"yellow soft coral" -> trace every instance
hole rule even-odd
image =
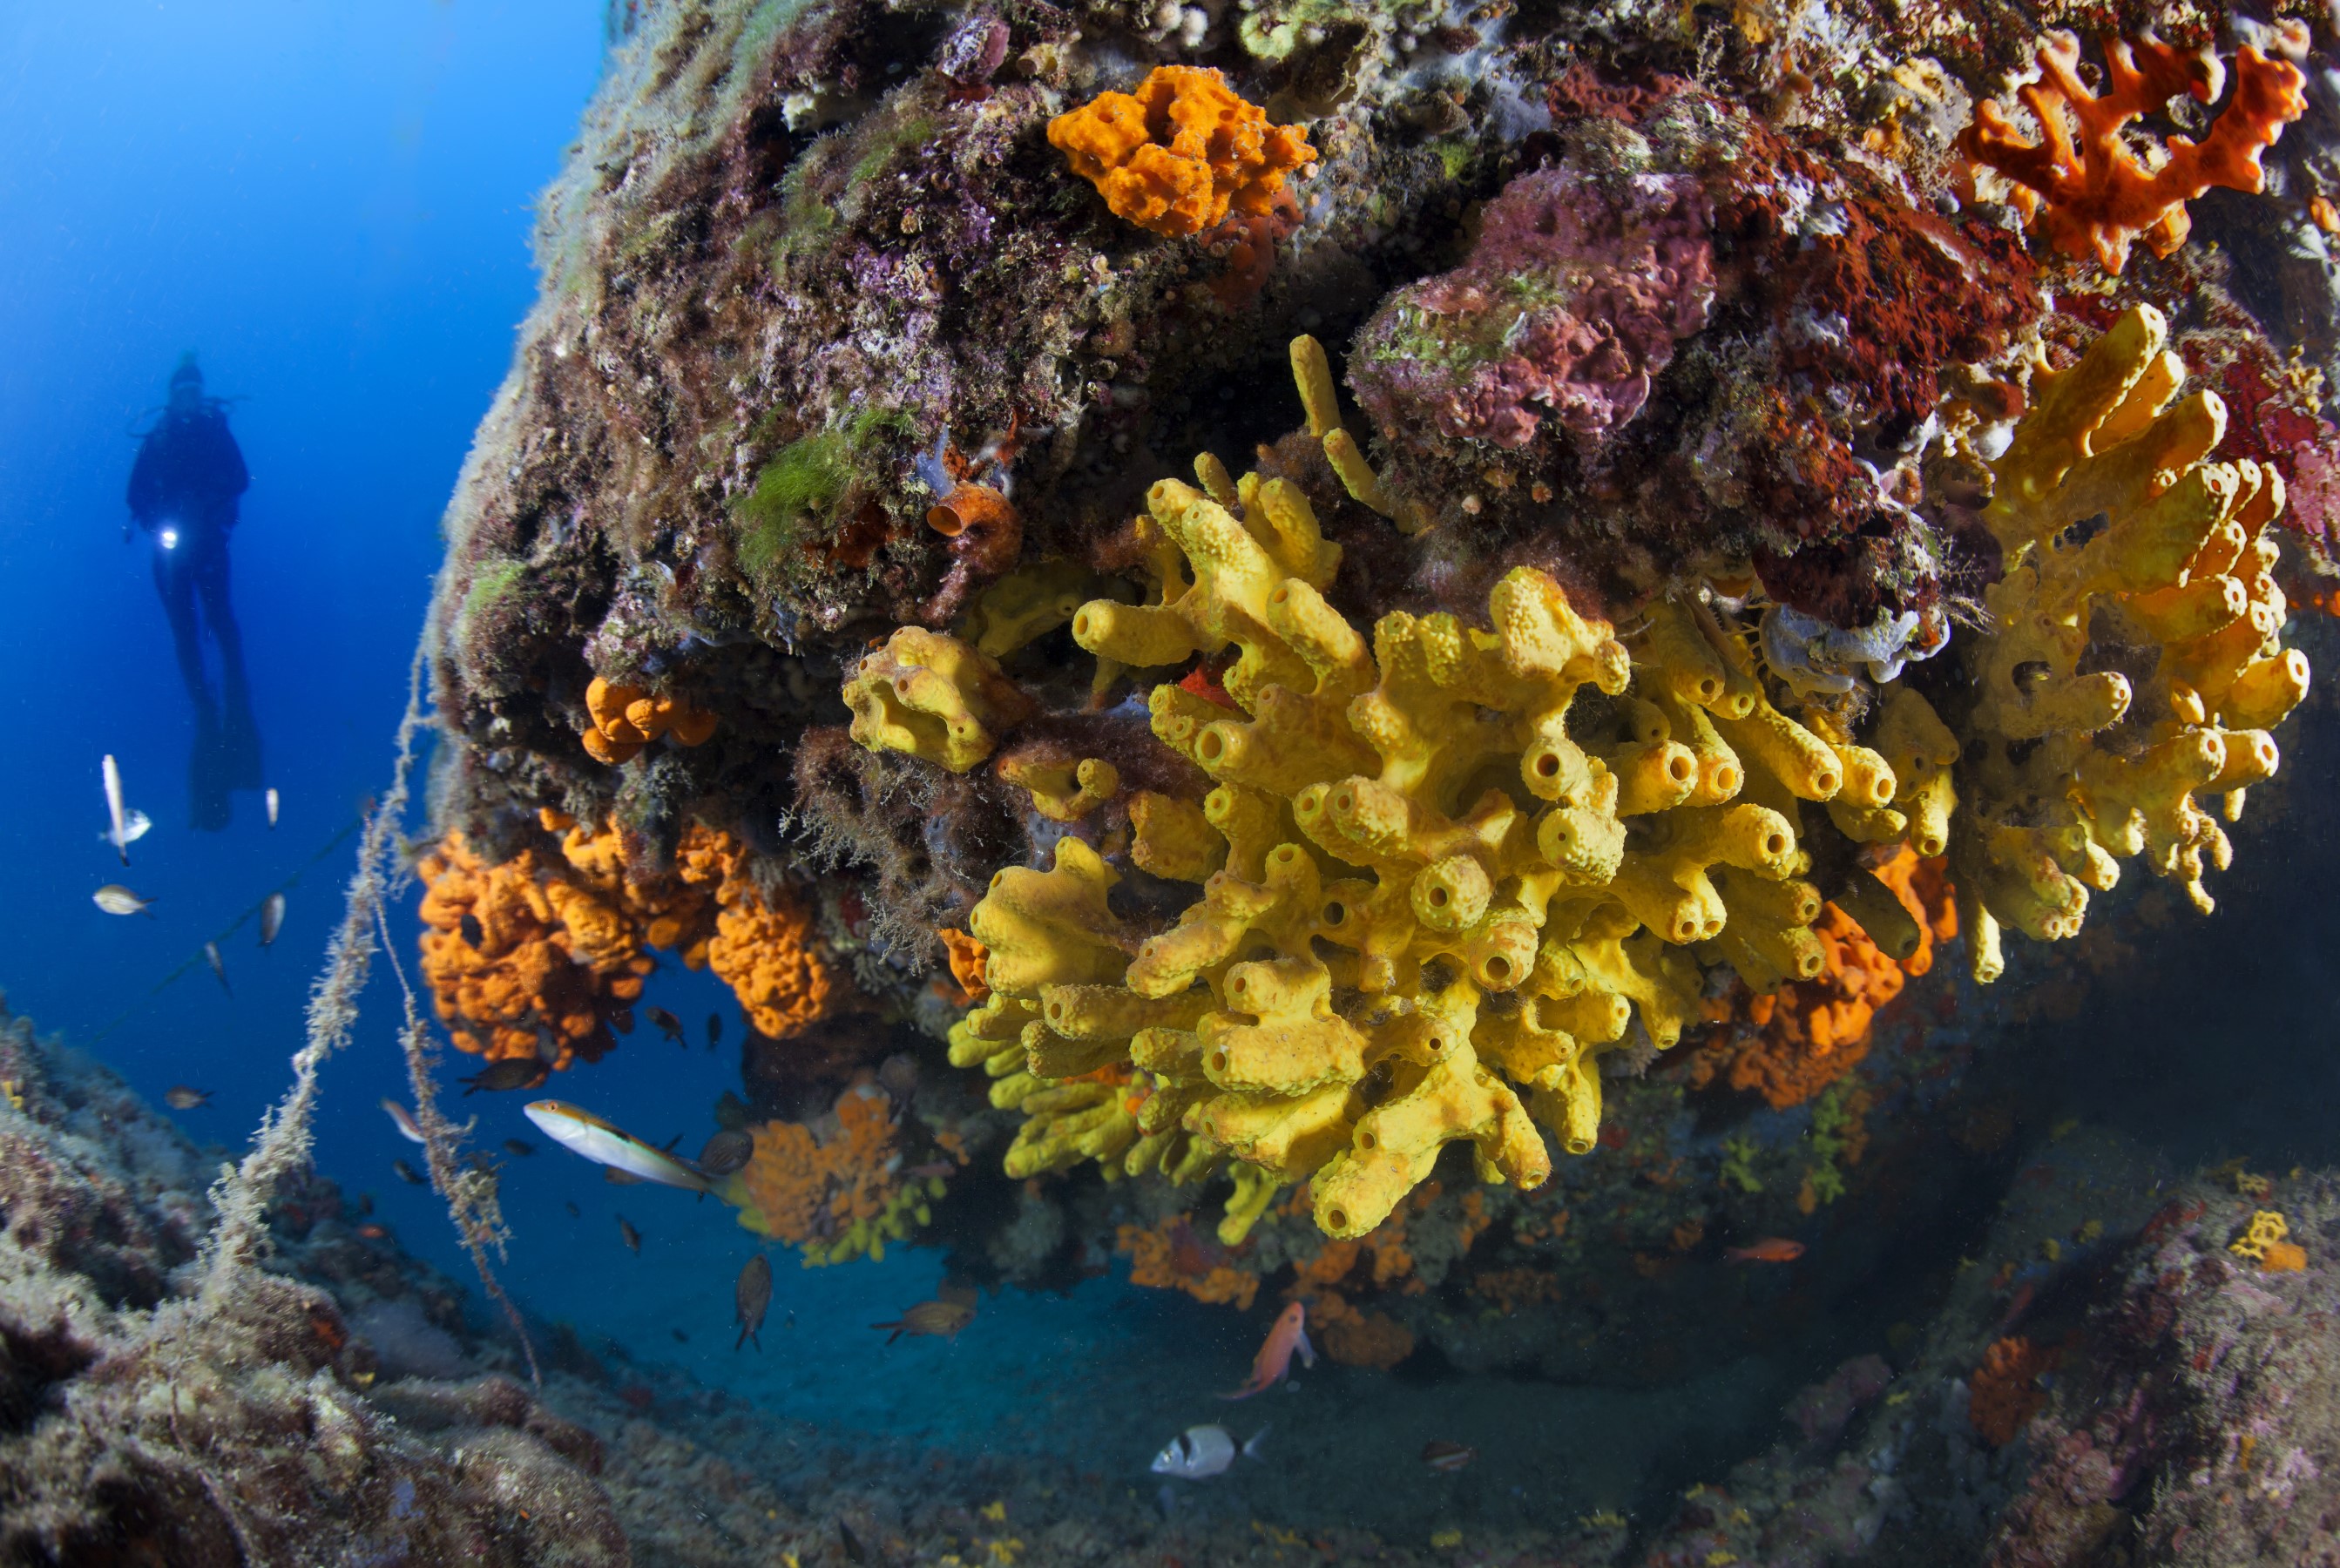
[[[1269,125],[1263,112],[1239,96],[1215,69],[1160,65],[1152,71],[1133,94],[1109,91],[1050,122],[1049,142],[1066,154],[1075,174],[1095,184],[1114,213],[1155,233],[1173,237],[1197,234],[1225,219],[1230,210],[1254,216],[1271,212],[1285,174],[1312,163],[1316,155],[1301,129]]]
[[[2003,548],[2008,571],[1987,597],[1996,632],[1970,644],[1979,690],[1960,780],[1971,808],[1956,818],[1951,859],[1978,978],[1999,973],[2002,924],[2043,939],[2076,934],[2089,897],[2117,880],[2119,860],[2141,856],[2207,912],[2204,872],[2227,865],[2232,847],[2197,796],[2222,795],[2229,820],[2239,811],[2244,789],[2273,775],[2279,757],[2269,733],[2305,695],[2306,658],[2281,645],[2285,601],[2273,577],[2284,481],[2264,464],[2208,461],[2226,430],[2225,405],[2208,391],[2172,402],[2186,376],[2158,312],[2140,305],[2125,313],[2070,370],[2034,373],[2031,408],[1991,471],[1995,488],[1983,517]]]
[[[2288,1236],[2287,1220],[2278,1210],[2257,1210],[2252,1216],[2245,1235],[2229,1245],[2228,1250],[2235,1255],[2264,1263],[2272,1248],[2284,1244]]]
[[[1385,616],[1371,648],[1321,596],[1330,557],[1298,492],[1247,480],[1229,489],[1244,515],[1175,481],[1154,488],[1150,519],[1193,570],[1193,581],[1157,607],[1096,604],[1076,616],[1076,638],[1098,654],[1154,665],[1233,648],[1227,710],[1172,684],[1154,689],[1155,731],[1218,784],[1191,818],[1167,804],[1186,860],[1219,859],[1198,902],[1172,928],[1138,941],[1109,908],[1115,872],[1085,842],[1060,840],[1052,869],[1005,868],[970,918],[995,994],[954,1031],[953,1059],[993,1072],[995,1102],[1031,1116],[1008,1161],[1017,1176],[1096,1157],[1188,1179],[1232,1161],[1239,1184],[1221,1239],[1236,1241],[1280,1186],[1308,1178],[1317,1220],[1336,1236],[1369,1232],[1423,1178],[1447,1142],[1470,1141],[1487,1176],[1536,1186],[1551,1170],[1539,1118],[1577,1153],[1592,1147],[1600,1116],[1596,1054],[1624,1040],[1635,1007],[1653,1042],[1671,1045],[1695,1010],[1697,968],[1668,944],[1710,941],[1735,925],[1754,947],[1781,951],[1818,908],[1760,896],[1800,866],[1793,822],[1773,808],[1728,799],[1749,769],[1731,760],[1712,805],[1688,805],[1700,769],[1695,749],[1648,735],[1592,754],[1567,729],[1570,706],[1583,686],[1623,697],[1632,660],[1606,623],[1581,617],[1551,578],[1521,569],[1496,585],[1486,631],[1445,616]],[[1653,654],[1651,689],[1704,698],[1747,731],[1758,771],[1789,802],[1815,789],[1817,739],[1734,685],[1720,652],[1704,641]],[[1714,877],[1725,870],[1746,888],[1727,897]]]

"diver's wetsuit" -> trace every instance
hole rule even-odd
[[[126,499],[134,521],[155,539],[153,574],[171,625],[183,680],[200,712],[212,707],[197,628],[197,600],[222,656],[223,693],[231,707],[240,706],[246,693],[240,633],[230,600],[228,536],[236,521],[238,499],[249,485],[248,471],[221,409],[208,399],[187,408],[173,408],[144,440],[130,477]]]
[[[129,481],[126,499],[133,520],[154,540],[153,575],[172,629],[177,663],[196,711],[197,733],[190,761],[191,825],[199,829],[223,829],[230,818],[229,791],[262,788],[261,743],[252,712],[240,632],[231,600],[228,541],[250,476],[220,403],[201,394],[200,375],[188,365],[174,380],[172,403],[141,445]],[[206,678],[198,629],[198,606],[221,657],[221,692],[215,704]]]

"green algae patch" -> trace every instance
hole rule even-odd
[[[471,621],[491,612],[512,595],[525,576],[525,565],[518,561],[503,559],[485,562],[475,571],[464,595],[460,612],[464,620]]]
[[[811,534],[834,528],[858,490],[872,448],[887,432],[907,435],[912,427],[907,416],[890,410],[864,410],[838,427],[823,430],[788,443],[759,471],[753,489],[733,504],[741,568],[768,592],[812,564],[804,547]]]
[[[926,115],[911,114],[882,121],[869,128],[858,142],[858,155],[848,176],[850,184],[859,185],[877,176],[910,151],[933,142],[936,123]]]
[[[769,249],[774,281],[784,282],[788,259],[806,252],[840,224],[833,196],[825,187],[833,180],[841,138],[832,135],[819,139],[797,157],[782,178],[778,213],[759,214],[743,233],[740,243]]]

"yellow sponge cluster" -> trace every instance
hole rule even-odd
[[[1742,628],[1705,595],[1654,601],[1628,633],[1579,612],[1552,578],[1522,567],[1495,585],[1484,630],[1449,615],[1387,614],[1367,640],[1324,599],[1341,561],[1297,487],[1197,461],[1200,486],[1157,482],[1136,530],[1153,586],[1139,604],[1093,600],[1072,617],[1076,641],[1114,665],[1215,670],[1232,709],[1183,682],[1151,689],[1153,732],[1214,780],[1200,804],[1141,789],[1126,796],[1128,862],[1155,877],[1201,883],[1201,896],[1168,930],[1133,929],[1112,906],[1118,872],[1078,835],[1059,839],[1051,869],[1003,868],[970,917],[991,993],[952,1030],[952,1060],[989,1073],[994,1104],[1026,1113],[1006,1166],[1018,1178],[1089,1160],[1181,1182],[1231,1169],[1236,1184],[1219,1237],[1237,1243],[1283,1186],[1306,1180],[1320,1226],[1341,1237],[1373,1230],[1457,1140],[1471,1145],[1482,1179],[1534,1186],[1551,1173],[1545,1131],[1571,1154],[1590,1152],[1601,1132],[1601,1055],[1633,1041],[1669,1048],[1697,1014],[1705,967],[1727,964],[1758,993],[1823,974],[1830,957],[1811,926],[1829,901],[1889,955],[1906,956],[1921,935],[1898,898],[1859,864],[1896,846],[1951,858],[1979,979],[1998,975],[2001,922],[2043,938],[2077,932],[2087,898],[2137,854],[2194,892],[2228,845],[2196,795],[2223,794],[2228,817],[2277,760],[2266,732],[2305,693],[2305,660],[2278,644],[2285,605],[2270,577],[2281,481],[2258,464],[2206,462],[2224,428],[2214,395],[2170,402],[2184,377],[2158,315],[2135,310],[2069,371],[2035,374],[2032,408],[1995,464],[1987,519],[2006,551],[1989,631],[1968,640],[1978,694],[1950,722],[1900,682],[1790,714]],[[1066,817],[1117,783],[1081,774],[1016,776]],[[931,712],[1013,706],[990,690],[998,671],[968,665]],[[1804,840],[1834,833],[1825,890]],[[904,747],[957,767],[946,743],[923,736]],[[1304,392],[1321,356],[1294,351]]]
[[[1987,597],[1995,629],[1973,661],[1980,690],[1962,775],[1971,803],[1953,842],[1953,870],[1978,978],[1999,973],[2001,925],[2046,939],[2078,930],[2090,893],[2114,886],[2120,860],[2141,856],[2208,912],[2204,870],[2227,867],[2232,846],[2200,797],[2218,795],[2227,821],[2238,816],[2246,788],[2274,774],[2279,756],[2269,732],[2305,695],[2309,672],[2305,654],[2281,646],[2285,602],[2271,574],[2279,552],[2270,528],[2285,504],[2283,480],[2254,461],[2208,461],[2225,432],[2226,408],[2209,391],[2172,401],[2187,374],[2157,311],[2131,308],[2069,370],[2033,374],[2030,409],[1992,469],[1995,491],[1983,517],[2001,545],[2008,569]]]
[[[1130,932],[1108,902],[1118,874],[1078,838],[1060,840],[1052,869],[1002,869],[970,918],[993,994],[953,1032],[953,1059],[993,1072],[995,1102],[1027,1113],[1007,1167],[1022,1176],[1093,1158],[1188,1180],[1234,1164],[1238,1186],[1220,1236],[1237,1241],[1281,1186],[1307,1179],[1319,1226],[1338,1236],[1371,1231],[1430,1170],[1446,1143],[1468,1140],[1483,1178],[1538,1186],[1552,1169],[1540,1123],[1575,1154],[1595,1145],[1601,1101],[1597,1056],[1625,1042],[1635,1016],[1652,1044],[1670,1047],[1696,1015],[1700,973],[1689,949],[1733,962],[1760,985],[1818,973],[1826,955],[1809,928],[1822,905],[1797,842],[1796,805],[1858,789],[1871,811],[1896,799],[1894,771],[1876,751],[1828,739],[1774,709],[1731,638],[1686,604],[1657,605],[1629,649],[1540,571],[1515,570],[1492,591],[1488,630],[1444,615],[1389,614],[1367,642],[1323,597],[1339,559],[1296,487],[1251,475],[1233,483],[1206,461],[1204,491],[1170,480],[1152,488],[1147,522],[1162,545],[1153,604],[1093,602],[1074,618],[1075,639],[1100,657],[1147,667],[1234,652],[1221,677],[1234,710],[1171,683],[1152,690],[1153,730],[1215,781],[1201,806],[1140,792],[1131,803],[1131,860],[1154,874],[1203,882],[1202,898],[1167,931]]]
[[[962,774],[991,756],[1001,731],[1030,715],[1034,705],[1001,671],[996,659],[947,634],[907,625],[897,629],[885,645],[864,658],[848,678],[842,695],[854,714],[850,738],[868,749],[904,751]]]

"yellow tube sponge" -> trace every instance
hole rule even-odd
[[[995,994],[952,1032],[952,1058],[994,1074],[993,1102],[1028,1117],[1008,1159],[1019,1176],[1091,1158],[1185,1181],[1228,1169],[1239,1183],[1219,1237],[1236,1244],[1279,1186],[1307,1179],[1320,1226],[1344,1237],[1370,1231],[1425,1176],[1445,1143],[1471,1142],[1483,1179],[1534,1186],[1552,1169],[1541,1122],[1573,1154],[1596,1146],[1601,1108],[1597,1057],[1639,1033],[1667,1047],[1697,1016],[1701,978],[1683,945],[1724,938],[1792,976],[1807,972],[1819,893],[1793,878],[1804,863],[1792,815],[1730,797],[1742,773],[1709,718],[1750,726],[1760,774],[1790,809],[1822,766],[1844,777],[1854,748],[1835,749],[1770,706],[1690,611],[1672,608],[1643,672],[1607,622],[1582,615],[1550,576],[1523,567],[1495,584],[1483,628],[1447,614],[1383,616],[1368,641],[1323,598],[1334,561],[1297,492],[1202,464],[1203,488],[1157,483],[1145,522],[1176,548],[1158,564],[1158,604],[1084,606],[1074,635],[1098,655],[1138,663],[1237,650],[1224,680],[1232,710],[1169,682],[1151,693],[1154,732],[1214,779],[1203,803],[1134,796],[1132,862],[1204,887],[1173,924],[1136,941],[1107,905],[1115,872],[1079,839],[1061,839],[1052,870],[1003,869],[968,919]],[[1612,700],[1581,723],[1624,712],[1629,731],[1590,749],[1569,726],[1585,688]],[[1885,759],[1860,750],[1873,795],[1894,789]],[[1733,759],[1717,778],[1699,750]]]
[[[2209,910],[2203,876],[2229,863],[2232,846],[2199,795],[2224,794],[2228,813],[2239,811],[2238,791],[2273,774],[2278,756],[2267,731],[2305,694],[2306,659],[2279,641],[2286,605],[2270,573],[2278,551],[2269,529],[2285,503],[2281,476],[2254,461],[2210,461],[2226,425],[2224,403],[2208,391],[2175,398],[2186,377],[2159,313],[2141,305],[2126,313],[2067,371],[2035,370],[2030,407],[1991,471],[1993,491],[1982,516],[2003,549],[2007,573],[1986,596],[1996,630],[1969,645],[1978,690],[1959,790],[1968,803],[1951,830],[1954,875],[1970,911],[1978,976],[1996,974],[1998,926],[2052,939],[2077,932],[2091,892],[2112,887],[2121,860],[2138,857]],[[1923,730],[1889,708],[1883,730],[1918,746]]]
[[[995,660],[947,634],[907,626],[897,629],[882,647],[865,657],[846,680],[842,695],[854,714],[851,739],[868,749],[906,751],[961,774],[991,756],[1001,732],[1030,715],[1032,702],[1005,677]]]

